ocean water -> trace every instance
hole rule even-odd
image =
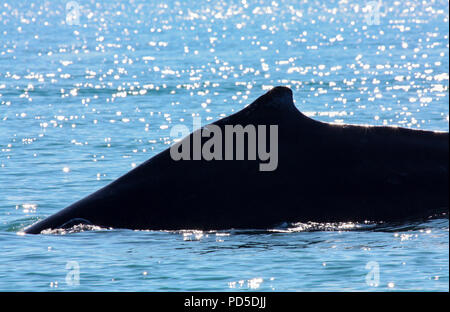
[[[290,224],[265,231],[239,230],[201,232],[188,229],[176,232],[136,231],[117,229],[83,228],[38,235],[22,235],[21,230],[107,184],[172,144],[170,128],[181,123],[191,128],[194,115],[207,124],[241,109],[273,86],[284,85],[293,89],[296,106],[307,115],[324,122],[396,126],[441,131],[449,131],[449,12],[448,1],[279,1],[70,1],[0,1],[0,291],[388,291],[449,291],[449,227],[448,216],[417,223],[389,224]]]

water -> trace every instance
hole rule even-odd
[[[158,291],[181,290],[229,291],[238,290],[285,291],[357,291],[449,290],[449,218],[431,220],[421,223],[374,226],[370,224],[292,225],[267,231],[163,232],[97,229],[34,236],[18,234],[22,229],[102,187],[172,144],[170,130],[173,125],[184,124],[192,129],[192,116],[200,116],[204,125],[243,108],[272,86],[287,85],[293,89],[296,106],[310,117],[327,122],[400,126],[421,129],[445,131],[449,130],[448,61],[448,1],[384,1],[379,13],[366,11],[360,1],[195,1],[166,2],[124,1],[104,2],[78,1],[66,11],[65,1],[2,1],[0,10],[0,291],[22,290],[37,291]],[[66,21],[67,13],[80,18]]]

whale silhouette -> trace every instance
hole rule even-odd
[[[427,217],[448,212],[449,192],[448,166],[449,140],[448,133],[379,126],[333,125],[308,118],[295,107],[291,89],[284,87],[275,87],[240,111],[211,124],[224,131],[227,125],[255,125],[277,126],[277,165],[271,170],[261,170],[261,159],[225,160],[225,155],[222,159],[174,160],[170,148],[158,154],[98,191],[25,229],[25,233],[37,234],[46,229],[62,228],[82,223],[115,228],[165,230],[193,229],[206,230],[238,228],[254,229],[269,228],[284,222],[327,222],[400,221]],[[176,144],[194,143],[195,131]],[[265,144],[275,146],[267,140],[257,142],[258,147]],[[208,138],[201,137],[202,144]],[[245,140],[245,148],[251,143]],[[239,149],[235,141],[232,146]],[[249,156],[247,149],[244,155]]]

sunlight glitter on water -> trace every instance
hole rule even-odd
[[[314,119],[339,124],[385,125],[444,131],[449,130],[448,89],[448,1],[383,1],[379,21],[367,19],[368,8],[359,1],[206,1],[194,2],[174,1],[128,1],[100,2],[80,0],[80,24],[68,24],[65,1],[26,0],[22,1],[2,1],[0,8],[0,179],[7,179],[0,190],[1,291],[13,287],[23,290],[234,290],[281,290],[448,290],[448,218],[415,224],[399,225],[298,223],[261,231],[169,232],[113,230],[84,227],[62,230],[38,237],[15,235],[24,228],[100,188],[169,146],[173,141],[170,136],[172,125],[181,124],[191,129],[193,116],[199,116],[204,125],[240,110],[273,86],[286,85],[293,89],[296,107]],[[66,262],[77,259],[81,268],[80,286],[66,285]],[[366,285],[366,264],[370,259],[379,263],[381,278],[376,288]],[[12,271],[7,263],[16,263],[22,270]]]

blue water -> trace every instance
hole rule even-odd
[[[200,116],[204,125],[243,108],[272,86],[285,85],[293,89],[296,106],[310,117],[327,122],[400,126],[418,129],[449,131],[449,50],[448,1],[385,1],[378,12],[365,10],[363,1],[143,1],[78,1],[66,11],[66,1],[0,1],[0,8],[0,291],[161,291],[184,290],[226,291],[231,290],[294,291],[400,291],[408,290],[449,291],[449,224],[448,217],[415,224],[290,224],[277,229],[209,232],[184,231],[176,232],[135,231],[97,228],[38,235],[21,235],[22,229],[98,189],[172,144],[170,128],[181,123],[192,129],[192,116]],[[70,16],[79,12],[79,20],[66,20],[67,11]]]

